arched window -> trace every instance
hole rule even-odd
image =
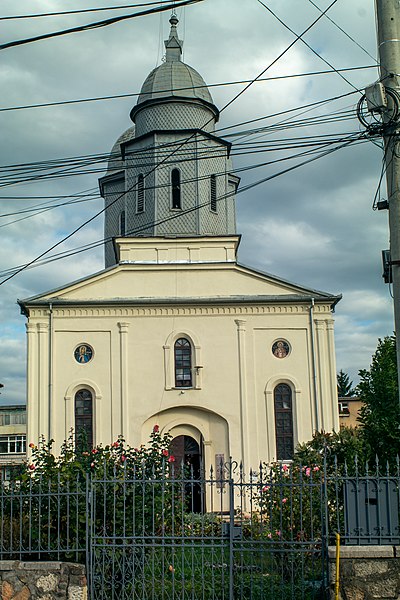
[[[211,211],[216,212],[217,210],[217,190],[216,179],[216,175],[211,175],[210,178],[210,207]]]
[[[119,232],[120,236],[125,236],[126,232],[126,221],[125,210],[123,210],[122,212],[121,210],[119,221]]]
[[[276,444],[277,460],[292,460],[294,451],[293,428],[292,393],[290,386],[286,384],[279,384],[274,391],[275,426]]]
[[[175,342],[174,349],[175,373],[175,387],[192,387],[192,349],[190,341],[185,338],[180,338]]]
[[[91,449],[93,446],[93,400],[92,393],[86,389],[80,389],[75,395],[75,433],[77,442],[81,447],[85,447]]]
[[[137,213],[144,212],[145,208],[145,195],[144,182],[144,178],[143,174],[139,174],[137,178],[137,196],[136,211]]]
[[[176,168],[172,170],[171,175],[172,202],[172,209],[181,209],[181,192],[180,175],[180,171]]]

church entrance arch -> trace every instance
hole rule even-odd
[[[200,480],[202,476],[202,438],[199,444],[191,435],[178,435],[171,440],[170,448],[170,452],[175,458],[175,468],[179,471],[183,465],[187,482],[185,486],[186,495],[186,507],[189,512],[199,513],[204,512],[205,508],[204,503],[204,496]]]

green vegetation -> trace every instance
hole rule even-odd
[[[353,383],[350,379],[349,375],[342,370],[341,369],[337,375],[337,381],[338,397],[351,397],[355,395],[355,390],[353,387]]]

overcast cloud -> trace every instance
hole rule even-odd
[[[348,147],[237,196],[237,227],[242,236],[239,261],[312,288],[344,295],[335,313],[337,366],[348,372],[356,383],[358,369],[368,367],[378,339],[393,332],[392,301],[381,276],[381,250],[388,247],[387,212],[372,211],[372,203],[381,172],[382,150],[370,141]],[[1,51],[0,69],[1,107],[137,92],[151,69],[160,63],[169,28],[167,12],[159,15],[129,20],[101,29],[69,35]],[[255,0],[206,0],[198,4],[178,11],[180,36],[184,38],[184,60],[199,71],[208,84],[254,78],[285,49],[294,37]],[[132,98],[0,113],[0,166],[110,151],[118,136],[130,126],[129,112],[137,99]],[[98,249],[23,272],[0,287],[1,344],[0,349],[0,380],[5,386],[1,398],[3,403],[25,402],[25,320],[15,302],[102,269],[103,253]],[[351,85],[335,73],[256,83],[221,114],[220,127],[235,126],[226,132],[239,131],[237,124],[361,89],[378,77],[375,69],[345,72]],[[54,209],[11,224],[7,224],[30,213],[0,218],[2,245],[0,271],[30,261],[102,208],[101,199]],[[0,187],[0,216],[45,202],[41,197],[72,194],[97,187],[97,174]],[[324,17],[304,36],[308,43],[337,69],[374,64],[371,58]],[[376,55],[374,0],[338,0],[328,14],[371,55]],[[52,18],[2,21],[2,38],[4,42],[100,20],[116,13],[101,12]],[[111,5],[104,0],[2,0],[2,15],[40,13]],[[265,76],[289,75],[329,69],[324,62],[299,41]],[[309,0],[268,0],[268,5],[298,34],[320,14]],[[363,130],[357,119],[336,124],[285,130],[257,140],[270,140],[337,132],[345,135]],[[60,247],[59,251],[74,248],[103,237],[101,216]],[[307,111],[300,119],[354,108],[360,95],[356,94]],[[294,163],[289,161],[240,172],[243,186],[269,176]],[[284,152],[269,152],[235,157],[235,168],[283,158]],[[211,87],[214,102],[221,108],[244,86]],[[255,123],[254,127],[289,119],[290,114]],[[38,196],[36,200],[5,199],[5,197],[4,196]],[[324,10],[331,2],[314,0]]]

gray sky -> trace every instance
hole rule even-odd
[[[378,338],[393,333],[392,299],[381,277],[381,250],[388,247],[387,212],[371,210],[382,167],[382,152],[378,141],[354,144],[237,196],[237,227],[242,236],[239,261],[303,285],[344,295],[335,313],[337,363],[356,383],[358,370],[369,366]],[[99,198],[42,212],[2,216],[46,203],[60,204],[45,196],[64,196],[96,188],[99,174],[79,175],[5,186],[4,166],[108,152],[119,135],[130,126],[129,112],[137,99],[131,98],[53,107],[0,112],[0,228],[2,243],[0,271],[29,262],[103,207]],[[116,94],[137,93],[150,70],[160,63],[169,29],[169,13],[129,20],[101,29],[59,37],[1,51],[0,70],[0,108]],[[178,10],[180,37],[184,38],[184,61],[198,70],[208,84],[253,79],[295,39],[257,0],[205,0],[199,4]],[[318,125],[287,128],[294,121],[353,111],[361,94],[357,93],[315,108],[279,116],[241,127],[237,124],[362,89],[378,77],[375,69],[344,72],[347,82],[335,73],[255,83],[221,114],[220,128],[233,126],[223,134],[282,122],[281,130],[240,138],[227,138],[237,145],[244,142],[262,143],[297,138],[304,151],[305,138],[335,133],[344,138],[363,130],[357,119]],[[25,320],[15,302],[99,270],[103,267],[102,250],[95,250],[25,271],[0,287],[0,381],[5,384],[1,397],[3,403],[25,402]],[[338,0],[327,14],[364,49],[361,49],[324,16],[304,37],[314,50],[338,69],[372,65],[376,50],[373,0]],[[1,43],[96,21],[118,13],[114,11],[49,18],[1,21]],[[113,5],[105,0],[2,0],[2,15],[30,14]],[[299,40],[264,76],[271,77],[329,70],[326,64]],[[320,14],[310,0],[268,0],[268,6],[297,33],[301,33]],[[240,155],[233,159],[236,169],[283,158],[296,151],[271,150],[271,143],[267,151]],[[57,250],[68,250],[102,238],[103,223],[100,216]],[[274,174],[297,163],[289,160],[241,172],[242,186]],[[243,88],[243,84],[210,88],[216,105],[221,108]],[[325,0],[312,0],[322,10],[331,4]],[[15,196],[35,196],[39,198],[23,200]],[[380,197],[386,197],[385,183]]]

